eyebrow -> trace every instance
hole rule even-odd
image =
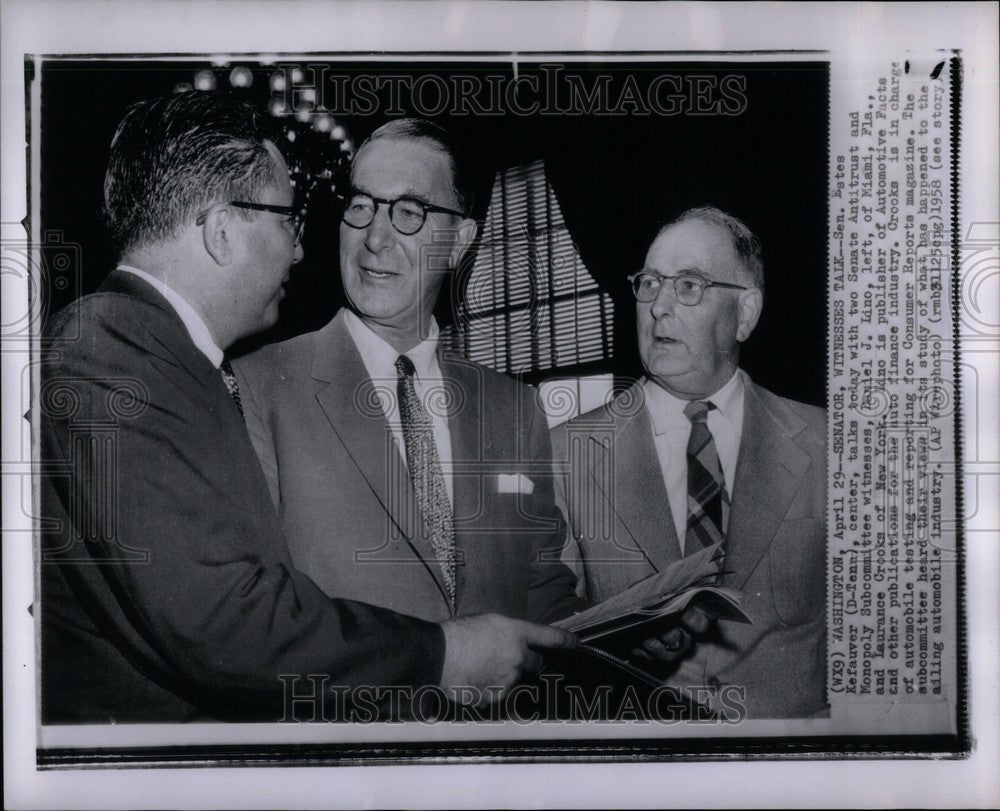
[[[712,276],[697,268],[683,268],[672,276],[680,276],[691,275],[700,277],[712,281],[717,281]],[[668,274],[662,273],[659,269],[651,267],[644,267],[643,272],[652,273],[667,279]]]

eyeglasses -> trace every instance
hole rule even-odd
[[[343,203],[342,222],[355,229],[367,228],[373,220],[381,203],[389,206],[389,218],[394,228],[403,235],[411,235],[420,231],[424,224],[428,212],[439,212],[461,217],[466,216],[461,212],[407,197],[402,197],[391,200],[376,198],[364,193],[353,191],[349,196],[341,197]]]
[[[301,240],[305,224],[305,215],[303,211],[295,207],[238,201],[227,201],[225,205],[251,210],[269,212],[288,217],[294,234],[294,244],[298,244]],[[199,226],[203,225],[207,218],[209,210],[207,209],[198,214],[195,223]]]
[[[660,293],[663,282],[672,280],[675,297],[682,305],[695,306],[701,302],[706,288],[711,287],[745,290],[750,288],[743,286],[711,280],[692,274],[682,274],[674,276],[665,276],[645,271],[641,271],[628,276],[635,298],[640,302],[646,303],[654,301]]]

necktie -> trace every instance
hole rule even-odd
[[[241,418],[244,414],[238,384],[229,361],[225,358],[221,364],[219,370],[225,385],[229,393],[240,413]]]
[[[397,392],[403,434],[409,471],[416,498],[432,547],[442,571],[451,606],[455,608],[455,581],[456,569],[453,515],[435,442],[430,418],[416,394],[413,379],[415,370],[411,360],[405,355],[400,355],[395,364],[398,377]]]
[[[693,423],[687,449],[688,473],[688,516],[685,543],[685,553],[690,554],[724,539],[722,526],[723,502],[727,498],[724,479],[713,437],[707,425],[707,413],[714,405],[701,401],[691,401],[684,407],[684,415]]]

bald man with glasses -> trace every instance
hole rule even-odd
[[[752,626],[719,620],[705,632],[678,627],[671,637],[647,640],[635,656],[655,659],[666,645],[689,654],[659,671],[665,683],[709,697],[708,704],[740,701],[750,718],[805,717],[826,709],[825,670],[826,417],[822,409],[782,398],[753,383],[739,367],[739,350],[757,324],[764,302],[764,278],[759,241],[740,220],[711,206],[689,210],[662,228],[649,249],[643,269],[629,276],[636,302],[638,345],[646,376],[614,401],[553,429],[553,444],[557,470],[557,497],[572,531],[562,559],[578,571],[581,594],[600,602],[708,545],[722,543],[719,582],[741,591]]]

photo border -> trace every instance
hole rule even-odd
[[[845,785],[841,780],[844,773],[842,769],[831,769],[828,774],[836,780],[836,786],[842,791],[844,795],[856,798],[868,796],[870,802],[885,803],[885,798],[890,796],[903,803],[910,797],[909,803],[918,802],[922,804],[936,797],[941,801],[947,796],[949,802],[956,802],[957,798],[964,796],[970,804],[981,804],[990,802],[989,797],[996,801],[996,783],[995,779],[984,782],[982,773],[977,773],[980,781],[971,784],[961,779],[959,775],[968,774],[964,764],[950,764],[954,768],[949,771],[943,770],[947,763],[940,763],[926,766],[926,771],[919,773],[920,778],[910,770],[902,768],[891,772],[889,771],[882,772],[886,779],[879,783],[866,781],[857,785]],[[833,795],[822,793],[822,787],[832,788],[833,784],[826,782],[823,777],[827,772],[820,773],[815,771],[806,772],[790,763],[787,767],[777,771],[770,769],[753,770],[758,775],[768,775],[772,777],[786,775],[789,782],[798,782],[807,774],[812,775],[812,787],[821,791],[818,796],[826,798],[825,805]],[[985,768],[983,761],[984,754],[989,763],[996,762],[989,759],[991,755],[996,753],[996,734],[995,725],[985,727],[979,726],[979,732],[975,734],[976,755],[972,760],[978,760],[980,769]],[[970,51],[981,60],[976,64],[982,69],[983,64],[990,66],[995,63],[995,53],[990,57],[992,40],[986,39],[986,47],[982,48],[984,34],[979,31],[979,40],[973,39],[968,34],[956,38],[963,39],[963,53],[967,58]],[[990,171],[995,171],[996,164],[995,151],[982,151],[983,144],[995,143],[995,132],[989,132],[987,127],[985,132],[972,138],[976,148],[972,150],[972,155],[984,161],[981,165],[985,167],[988,178]],[[982,588],[983,569],[975,569],[969,572],[970,577],[974,577],[978,585],[973,596],[977,598],[971,601],[971,608],[987,608],[996,605],[995,595],[992,589],[986,593]],[[981,725],[983,718],[987,719],[991,717],[987,708],[985,716],[981,715],[985,707],[995,706],[995,690],[992,699],[988,690],[978,692],[975,716],[969,715],[970,724],[973,717],[979,717]],[[994,85],[984,85],[980,78],[977,88],[974,83],[972,91],[979,100],[986,99],[995,100],[996,89]],[[981,190],[975,197],[975,201],[980,206],[984,200],[990,201],[989,207],[981,211],[987,218],[994,217],[991,221],[995,222],[995,212],[992,207],[995,200],[995,191],[983,195]],[[918,37],[914,37],[912,27],[896,17],[900,30],[895,32],[895,40],[897,41],[909,34],[911,38],[907,43],[919,46]],[[984,615],[978,613],[980,637],[982,632],[993,635],[985,637],[995,639],[995,620],[991,620],[992,614],[985,615],[986,621],[984,626]],[[984,662],[992,662],[995,658],[995,653],[986,652],[987,658],[970,662],[970,673],[976,670],[982,687]],[[370,799],[373,795],[364,793],[365,789],[360,788],[361,784],[348,779],[347,785],[354,792],[349,796],[361,798],[360,802],[365,802],[365,796]],[[732,792],[716,791],[719,787],[715,786],[710,795],[708,791],[699,797],[719,796],[728,797],[730,802],[737,796],[742,796],[742,791]],[[380,790],[376,792],[375,796],[381,797],[383,803],[386,797],[393,796],[400,798],[418,796],[411,793],[411,788],[404,788],[403,793],[393,794]],[[991,23],[995,15],[981,14],[979,9],[975,10],[980,22],[986,16],[984,29],[994,33],[988,36],[995,38],[995,29]],[[966,14],[970,21],[974,16],[973,11],[970,7],[978,4],[950,4],[952,10]],[[837,9],[843,16],[836,19],[836,23],[845,23],[857,17],[862,12],[850,12],[845,9]],[[933,34],[934,40],[948,39],[953,28],[938,28]],[[495,785],[493,779],[488,776],[473,778],[473,784],[480,782],[486,786]],[[886,36],[885,31],[888,27],[884,19],[880,17],[875,20],[881,27],[876,28],[877,32],[882,32],[879,36]],[[589,785],[585,772],[574,771],[578,778],[585,785]],[[980,546],[976,552],[978,562],[983,563],[985,550]],[[573,802],[587,802],[583,795],[578,792],[571,795],[577,798]],[[274,774],[271,769],[262,777],[266,780],[274,781]],[[757,788],[761,792],[755,795],[759,797],[768,793],[763,785],[758,784]],[[8,125],[4,125],[5,134],[5,162],[9,145],[6,139]],[[730,774],[747,774],[742,770],[730,768]],[[537,780],[529,779],[526,783],[534,788],[538,786]],[[9,93],[5,93],[4,110],[8,110]],[[985,559],[989,561],[995,558],[996,553],[994,549]],[[48,796],[48,802],[52,803],[52,795],[48,795],[43,791],[40,795],[43,799]],[[667,774],[672,778],[676,778],[678,771],[670,770]],[[185,781],[185,785],[190,786],[196,783],[203,784],[203,781],[193,781]],[[596,773],[605,778],[608,774],[606,770],[601,770]],[[690,792],[686,794],[679,790],[675,796],[683,795],[688,797],[692,796]],[[995,401],[986,404],[988,409],[995,409]],[[5,588],[5,609],[8,604],[8,590]],[[8,182],[5,178],[5,204],[8,200],[6,192]],[[959,45],[952,42],[945,43],[937,42],[938,45]],[[992,679],[992,686],[996,687],[996,677],[994,672]],[[892,774],[903,775],[902,779],[889,777]],[[452,779],[459,783],[458,774],[453,774]],[[915,16],[925,19],[927,15],[920,13]],[[961,325],[956,321],[956,330],[961,331]],[[702,772],[703,778],[714,772]],[[5,547],[9,546],[10,535],[6,539]],[[7,554],[5,554],[5,565],[10,562]],[[771,797],[788,796],[775,794],[771,791]],[[307,804],[315,807],[315,799]],[[10,27],[5,25],[8,29],[5,39],[9,36]],[[426,790],[433,786],[424,785],[422,789]],[[24,27],[20,26],[20,33],[24,34]],[[914,14],[913,9],[906,9],[910,14]],[[656,779],[654,774],[649,774],[650,779]],[[707,782],[703,785],[707,788],[712,784]],[[192,797],[199,796],[196,794],[190,794],[186,796]],[[9,729],[5,720],[5,732]],[[785,780],[778,780],[779,784],[784,784]],[[802,19],[792,14],[792,18]],[[777,35],[773,29],[771,36]],[[5,172],[6,178],[10,177],[9,173]],[[972,729],[974,733],[976,728],[974,723]],[[83,774],[77,774],[76,777],[83,777]],[[893,790],[894,794],[885,794]],[[839,780],[834,775],[841,775]],[[5,399],[5,417],[6,413],[6,397]],[[994,413],[988,410],[987,415]],[[810,798],[818,795],[810,794]],[[996,505],[993,505],[994,515]],[[187,788],[183,791],[194,790]],[[23,791],[19,796],[24,797]],[[988,56],[985,62],[981,61]],[[520,799],[525,800],[527,795]],[[753,33],[748,37],[752,39]],[[975,764],[966,762],[971,766]],[[734,12],[734,17],[739,15]],[[8,776],[12,771],[8,770]],[[726,8],[727,14],[730,9]],[[396,802],[402,801],[398,798]],[[114,56],[118,54],[108,54]],[[506,774],[507,770],[502,771]],[[459,771],[455,769],[450,771]]]

